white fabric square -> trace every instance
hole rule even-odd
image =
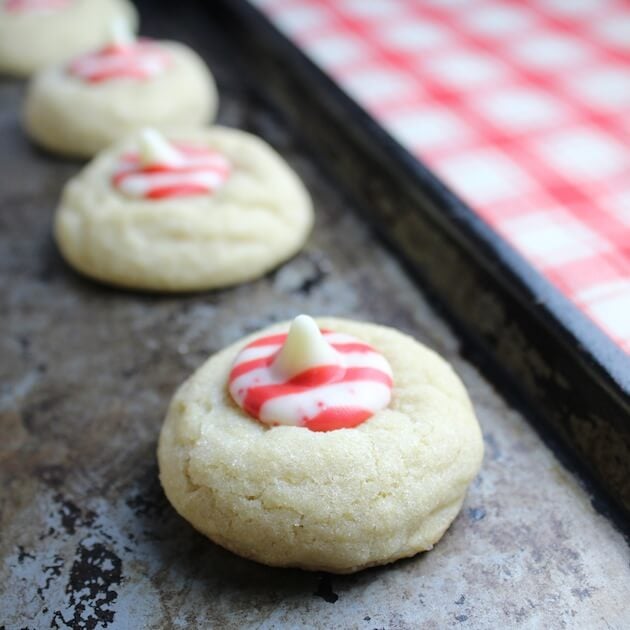
[[[630,188],[623,190],[618,194],[607,197],[602,204],[602,209],[619,221],[630,228]]]
[[[577,295],[578,299],[587,303],[589,311],[598,322],[618,337],[623,338],[630,338],[630,281],[621,281],[598,287],[597,293],[587,292]]]
[[[563,214],[562,221],[556,221],[547,212],[539,212],[507,220],[501,224],[501,231],[508,234],[511,241],[529,257],[533,258],[540,267],[553,266],[590,257],[594,254],[609,249],[609,245],[596,234],[569,216]]]
[[[532,143],[532,145],[542,160],[566,177],[576,180],[596,180],[618,174],[630,165],[626,148],[607,135],[596,130],[585,127],[565,130]]]
[[[377,37],[389,48],[401,52],[413,53],[426,51],[446,44],[453,38],[445,28],[433,23],[416,20],[409,21],[398,21],[391,25],[384,25],[378,31]]]
[[[380,101],[404,97],[410,94],[414,94],[420,91],[418,84],[412,79],[406,75],[392,70],[380,69],[376,67],[357,71],[343,78],[343,85],[350,94],[361,103],[375,104]]]
[[[513,5],[490,4],[484,5],[473,11],[467,11],[462,17],[467,27],[475,33],[493,37],[501,37],[518,34],[532,25],[535,21],[534,13],[526,8]]]
[[[342,12],[357,18],[370,20],[388,18],[399,14],[401,9],[401,4],[390,0],[335,0],[335,4],[337,4]]]
[[[554,70],[580,64],[592,57],[592,52],[586,41],[580,40],[567,36],[555,34],[544,34],[525,38],[518,42],[512,49],[514,58],[536,70]]]
[[[596,25],[595,32],[608,43],[621,47],[625,49],[630,49],[630,13],[626,12],[625,14],[611,16],[604,19]]]
[[[439,7],[440,8],[456,9],[459,8],[466,8],[469,10],[476,10],[476,7],[470,5],[479,4],[478,0],[422,0],[426,5]]]
[[[325,68],[331,68],[331,69],[355,62],[363,57],[368,56],[369,52],[359,38],[346,34],[334,34],[314,39],[313,41],[306,44],[307,51],[313,60]]]
[[[609,0],[538,0],[538,3],[545,12],[561,17],[586,17],[601,10]]]
[[[483,92],[474,104],[475,108],[496,125],[508,131],[526,131],[556,124],[565,119],[567,115],[567,108],[559,101],[550,94],[530,88],[520,88],[516,87],[483,94]]]
[[[443,83],[460,88],[472,88],[497,81],[506,74],[506,67],[497,59],[487,54],[468,52],[454,52],[430,59],[426,64],[427,70]]]
[[[630,106],[630,72],[619,67],[603,68],[585,71],[569,79],[569,86],[573,94],[579,98],[588,105],[609,111],[626,111]]]
[[[453,114],[442,108],[436,108],[419,111],[399,112],[391,116],[389,120],[385,120],[385,125],[389,132],[404,146],[411,150],[421,151],[455,143],[470,135],[470,130]]]
[[[523,171],[501,152],[491,148],[487,148],[441,160],[434,165],[441,176],[445,178],[455,191],[459,193],[472,203],[486,204],[513,198],[529,193],[536,187],[536,183]]]
[[[290,5],[281,11],[274,14],[274,21],[281,30],[291,35],[299,33],[306,30],[323,26],[330,18],[329,12],[319,6],[306,5]]]

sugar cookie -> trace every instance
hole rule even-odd
[[[145,130],[135,134],[101,153],[65,186],[55,222],[56,240],[66,260],[78,270],[94,278],[113,284],[133,288],[163,291],[203,290],[247,281],[262,275],[296,253],[302,246],[312,228],[313,214],[310,198],[299,179],[278,154],[262,140],[248,133],[226,128],[215,127],[171,134],[167,140],[154,130]]]
[[[185,519],[215,542],[240,555],[269,565],[347,573],[397,560],[431,548],[440,539],[460,509],[468,486],[480,467],[483,449],[480,430],[466,391],[449,365],[439,356],[411,338],[391,328],[339,319],[319,319],[320,333],[300,318],[290,326],[286,322],[248,337],[210,357],[175,393],[160,436],[158,455],[161,481],[169,501]],[[325,415],[334,422],[327,427],[316,423]],[[371,411],[357,420],[356,409]]]
[[[215,83],[207,67],[194,51],[180,43],[130,38],[130,34],[113,29],[111,43],[96,51],[82,55],[66,63],[45,69],[34,77],[28,88],[25,104],[24,119],[26,130],[33,140],[48,150],[64,155],[79,157],[90,157],[125,135],[144,126],[152,126],[165,129],[181,126],[193,126],[210,122],[216,114],[218,99]]]
[[[126,0],[0,0],[0,73],[22,76],[26,76],[52,64],[59,63],[87,50],[94,49],[106,43],[109,37],[109,26],[113,20],[123,20],[132,31],[137,27],[137,14],[132,4]]]

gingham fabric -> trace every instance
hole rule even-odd
[[[630,2],[624,0],[282,0],[251,0],[402,144],[420,158],[499,233],[624,349],[630,353]]]

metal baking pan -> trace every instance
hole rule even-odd
[[[247,66],[265,78],[265,90],[318,155],[320,160],[354,198],[358,208],[457,331],[467,351],[501,389],[516,399],[536,425],[563,443],[581,468],[609,494],[627,517],[630,513],[630,357],[623,352],[425,167],[397,143],[390,136],[246,0],[222,2],[230,17],[234,38],[248,43],[239,50]]]
[[[183,40],[198,49],[215,71],[222,95],[220,123],[245,128],[265,138],[287,158],[313,193],[317,214],[315,232],[302,253],[264,279],[232,289],[178,297],[140,294],[108,288],[79,277],[63,263],[50,238],[52,216],[62,185],[81,165],[41,153],[27,142],[18,124],[23,88],[20,82],[0,80],[0,321],[0,425],[4,432],[0,445],[0,628],[449,628],[543,627],[620,628],[628,627],[628,546],[613,522],[592,507],[605,499],[563,466],[563,450],[553,451],[517,410],[480,371],[485,355],[471,353],[458,324],[457,337],[434,306],[438,290],[426,301],[425,292],[398,262],[399,247],[384,248],[378,230],[365,223],[365,205],[344,192],[353,182],[341,123],[313,107],[324,93],[304,99],[302,90],[286,91],[283,101],[304,112],[300,126],[269,101],[272,74],[261,74],[252,63],[258,36],[281,42],[256,16],[245,39],[233,35],[248,10],[233,4],[229,14],[203,3],[154,3],[141,5],[144,34]],[[483,428],[486,451],[484,465],[456,521],[433,551],[392,565],[342,577],[268,568],[236,557],[199,535],[171,509],[158,484],[155,454],[157,434],[174,388],[211,353],[247,333],[300,312],[336,315],[379,322],[408,332],[445,356],[465,381]],[[380,205],[403,203],[382,186],[368,147],[359,167]],[[318,152],[325,145],[338,151],[338,177],[325,172]],[[305,62],[291,49],[273,71],[291,81],[290,66]],[[422,243],[447,238],[426,218]],[[425,172],[429,198],[447,194]],[[326,142],[312,142],[307,126],[319,131]],[[510,313],[500,300],[489,312]]]

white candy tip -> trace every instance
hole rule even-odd
[[[293,319],[290,327],[289,336],[298,334],[315,335],[321,335],[319,328],[313,318],[305,314],[301,314]]]
[[[160,132],[152,128],[144,128],[139,135],[139,154],[141,164],[145,166],[153,164],[176,164],[181,161],[181,157],[178,152]]]
[[[122,17],[117,17],[110,22],[110,43],[116,45],[123,46],[131,44],[135,41],[135,36],[127,20]]]
[[[340,365],[341,357],[323,337],[316,322],[310,317],[306,315],[299,315],[292,322],[287,338],[274,361],[273,368],[284,376],[289,378],[311,368],[326,365]]]

